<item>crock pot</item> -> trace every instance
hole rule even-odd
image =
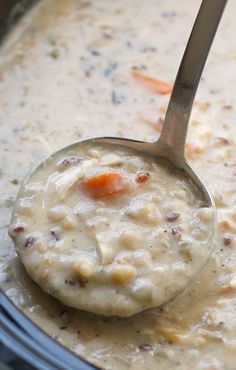
[[[41,329],[30,321],[8,298],[0,288],[0,341],[18,355],[39,370],[91,370],[96,368],[77,356],[44,333]],[[0,0],[0,43],[13,26],[29,8],[35,4],[38,0]]]

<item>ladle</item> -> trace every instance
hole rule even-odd
[[[174,85],[160,137],[156,142],[151,143],[116,137],[98,137],[80,141],[65,147],[46,158],[32,171],[24,182],[22,188],[29,182],[37,170],[43,166],[47,166],[47,161],[52,159],[56,155],[63,156],[63,153],[80,148],[88,143],[109,145],[112,151],[123,146],[142,153],[149,154],[155,157],[163,158],[171,162],[174,167],[184,172],[196,187],[201,195],[201,199],[204,207],[215,207],[214,202],[207,189],[199,178],[186,161],[184,153],[186,135],[192,106],[201,75],[204,66],[227,0],[203,0],[192,30],[189,40],[180,65]],[[216,222],[212,222],[214,230],[211,230],[212,239],[210,244],[202,258],[201,268],[204,265],[212,250],[214,245],[214,235]],[[198,271],[193,272],[192,279]],[[21,194],[21,189],[19,195]]]

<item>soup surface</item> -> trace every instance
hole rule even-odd
[[[65,145],[88,136],[121,136],[150,141],[155,140],[159,135],[173,80],[200,2],[161,0],[82,1],[78,0],[43,0],[22,22],[2,46],[0,57],[0,127],[1,131],[0,188],[0,286],[22,311],[54,338],[91,362],[107,369],[157,369],[174,369],[235,370],[236,352],[236,170],[235,80],[236,70],[235,23],[236,5],[234,1],[229,2],[204,73],[192,116],[186,148],[186,156],[212,192],[217,206],[218,218],[218,244],[205,267],[188,288],[172,301],[160,308],[138,314],[130,318],[108,318],[69,308],[42,291],[27,274],[7,233],[14,201],[21,182],[29,170],[38,160]]]

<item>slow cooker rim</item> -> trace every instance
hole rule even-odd
[[[7,296],[0,288],[0,341],[14,352],[32,365],[40,370],[74,370],[92,370],[99,369],[74,353],[52,338],[46,333],[36,324],[31,321]]]

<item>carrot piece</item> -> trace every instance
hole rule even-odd
[[[96,175],[84,181],[81,187],[93,197],[96,198],[100,198],[105,196],[112,195],[125,191],[128,188],[129,184],[127,180],[124,176],[117,172],[106,172],[108,173],[104,173]]]
[[[133,70],[132,75],[133,79],[144,86],[145,87],[150,91],[154,93],[163,95],[166,94],[170,94],[172,90],[172,85],[168,83],[162,81],[139,73],[140,72],[134,71]]]

